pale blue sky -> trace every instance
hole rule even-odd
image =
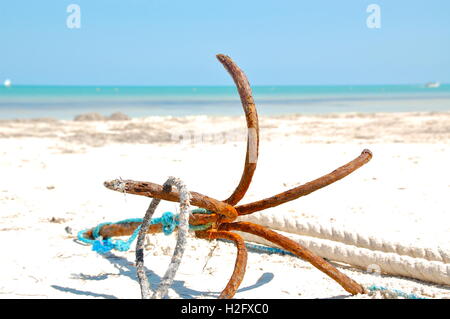
[[[215,53],[229,54],[244,69],[254,85],[325,84],[405,84],[432,81],[450,82],[450,0],[415,1],[411,0],[368,1],[360,0],[272,1],[256,0],[201,1],[171,0],[49,0],[35,1],[15,0],[0,2],[0,81],[10,77],[15,84],[89,85],[231,85],[230,79],[215,59]],[[381,29],[370,29],[366,27],[367,7],[371,2],[381,6]],[[67,6],[73,2],[81,6],[81,29],[66,28]]]

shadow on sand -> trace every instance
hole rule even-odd
[[[101,256],[110,262],[120,273],[108,274],[90,275],[80,274],[74,275],[72,278],[86,280],[106,280],[110,276],[126,276],[133,280],[137,280],[137,275],[135,266],[130,261],[123,257],[117,256],[111,253],[108,253]],[[171,287],[182,299],[209,298],[218,298],[221,292],[208,292],[191,289],[185,286],[185,281],[174,280]],[[111,299],[118,299],[114,295],[94,293],[94,292],[80,290],[68,287],[63,287],[56,285],[51,285],[51,287],[57,290],[69,293],[91,297],[97,297]],[[274,277],[274,273],[263,273],[261,277],[253,284],[239,289],[238,292],[249,291],[247,290],[255,289],[271,281]],[[147,268],[145,268],[151,287],[157,287],[161,281],[161,277]],[[224,278],[224,286],[226,282]]]

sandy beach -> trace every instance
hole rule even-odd
[[[189,116],[185,117],[152,117],[113,121],[73,121],[46,119],[0,121],[0,240],[2,244],[2,270],[0,274],[0,298],[140,298],[140,291],[136,276],[134,246],[129,252],[116,252],[102,256],[76,241],[77,232],[103,222],[143,216],[150,202],[148,198],[117,193],[104,188],[103,181],[117,178],[151,181],[162,185],[169,175],[181,178],[190,189],[220,200],[225,199],[233,191],[241,176],[245,154],[246,129],[244,117]],[[260,118],[261,139],[258,166],[251,186],[241,203],[245,203],[268,197],[311,180],[331,171],[356,157],[366,148],[373,152],[373,159],[366,165],[342,180],[312,194],[264,212],[344,227],[348,230],[419,246],[450,249],[449,195],[450,191],[450,112],[434,113],[375,113],[371,114],[287,115]],[[235,298],[351,298],[349,294],[336,283],[306,262],[291,256],[272,255],[250,252],[246,275]],[[236,253],[233,244],[196,239],[191,235],[182,263],[169,294],[169,298],[217,298],[232,273]],[[347,265],[339,264],[338,269],[365,286],[376,284],[432,298],[450,298],[450,286],[384,274],[375,274]],[[170,260],[176,239],[175,235],[148,235],[145,263],[153,288],[160,281]],[[177,212],[178,204],[162,201],[155,216],[167,211]]]

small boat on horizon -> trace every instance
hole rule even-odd
[[[4,86],[6,87],[10,87],[11,85],[12,84],[10,79],[6,79],[4,82]]]
[[[425,87],[428,88],[437,88],[441,85],[440,84],[439,82],[429,82],[425,84]]]

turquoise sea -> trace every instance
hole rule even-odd
[[[236,88],[232,86],[149,87],[77,86],[15,86],[7,87],[1,86],[0,91],[0,119],[31,118],[51,117],[61,119],[73,119],[76,115],[89,112],[96,112],[106,115],[120,111],[132,117],[159,115],[183,116],[204,114],[211,115],[239,115],[243,114]],[[357,86],[253,86],[253,93],[260,115],[300,114],[318,114],[344,112],[398,112],[421,111],[450,111],[450,84],[442,84],[436,88],[428,88],[423,85],[381,85]]]

